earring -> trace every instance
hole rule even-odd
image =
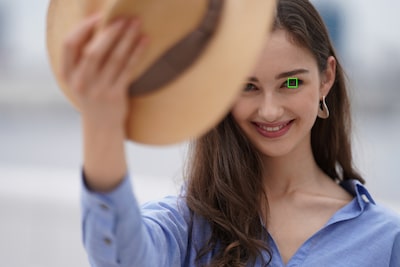
[[[322,119],[327,119],[329,116],[329,110],[326,103],[325,99],[325,95],[324,97],[323,95],[322,100],[320,100],[318,113],[318,117]]]

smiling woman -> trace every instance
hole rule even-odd
[[[51,267],[90,266],[82,246],[79,204],[81,152],[82,142],[79,115],[72,109],[57,87],[49,69],[44,42],[45,38],[44,19],[49,0],[0,0],[0,5],[3,52],[0,56],[0,190],[1,213],[0,248],[1,266],[36,267]],[[355,0],[312,0],[311,2],[329,5],[329,10],[338,8],[343,24],[339,62],[343,64],[350,79],[350,93],[354,119],[353,143],[355,163],[365,180],[369,191],[377,203],[384,203],[400,213],[399,177],[400,167],[398,154],[400,150],[400,113],[398,79],[400,71],[400,40],[393,27],[400,25],[400,1],[386,0],[375,1]],[[186,151],[186,143],[177,146],[160,147],[129,144],[125,147],[135,196],[139,204],[179,192],[182,162]],[[380,244],[380,238],[368,240],[366,235],[375,225],[372,220],[366,228],[356,226],[351,230],[358,233],[370,245],[360,246],[359,251],[368,251],[372,257]],[[337,241],[337,246],[323,252],[325,256],[333,255],[347,243],[347,238],[332,235],[332,240]],[[318,261],[314,266],[327,266],[335,264],[324,257],[323,265]],[[245,155],[237,160],[237,165],[253,166],[246,163]],[[347,258],[349,263],[356,252],[351,255],[339,254],[338,259]],[[242,80],[251,89],[257,82]],[[161,249],[151,255],[156,258],[163,254]],[[246,40],[242,39],[240,52],[246,47]],[[272,258],[279,258],[278,253],[273,249]],[[91,259],[102,252],[89,253]],[[396,227],[389,225],[394,237]],[[330,99],[327,106],[332,111],[332,104]],[[121,231],[128,237],[129,229]],[[378,266],[387,266],[383,260]],[[223,71],[217,75],[225,76]],[[129,247],[127,251],[135,251]],[[394,253],[399,249],[394,247]]]
[[[210,252],[219,251],[215,266],[221,263],[231,266],[242,260],[258,256],[254,262],[256,266],[262,266],[260,258],[272,266],[292,266],[300,264],[304,266],[395,266],[399,264],[400,221],[398,216],[377,205],[363,185],[364,180],[356,170],[352,162],[350,112],[349,102],[342,69],[323,23],[310,3],[304,0],[280,0],[278,4],[277,14],[272,34],[265,46],[253,71],[228,116],[212,131],[194,143],[188,177],[188,189],[186,199],[190,209],[211,223],[211,233],[207,243],[200,252],[199,258],[204,260]],[[377,240],[379,236],[380,243],[372,253],[366,253],[368,244],[365,240]],[[287,79],[294,76],[299,82],[297,89],[288,88]],[[378,226],[377,221],[384,221],[384,226]],[[358,229],[356,237],[353,229]]]
[[[314,124],[318,112],[319,102],[327,96],[335,80],[336,64],[335,57],[331,56],[327,58],[326,69],[322,70],[318,68],[316,58],[308,49],[298,45],[291,40],[292,36],[285,30],[281,29],[274,31],[263,51],[247,85],[241,96],[232,109],[232,114],[235,120],[257,148],[268,155],[277,153],[288,154],[287,146],[297,146],[303,141],[309,144],[302,146],[308,150],[297,152],[305,157],[308,153],[311,157],[310,143],[310,130]],[[295,90],[288,87],[287,79],[295,75],[298,82]],[[286,133],[290,134],[291,138],[284,138],[281,143],[276,138],[286,136]],[[260,134],[268,138],[256,138]],[[270,142],[268,146],[264,146],[264,142]],[[325,117],[322,111],[320,117]]]
[[[266,42],[244,88],[235,100],[229,114],[214,128],[192,142],[185,176],[187,180],[180,196],[168,198],[139,207],[131,188],[131,183],[124,152],[124,129],[127,112],[127,79],[115,87],[123,65],[143,53],[146,44],[141,42],[139,20],[112,23],[98,39],[90,34],[98,23],[98,17],[92,17],[77,27],[64,42],[65,55],[81,55],[65,69],[64,78],[71,91],[85,105],[82,113],[84,144],[84,164],[82,176],[83,241],[93,266],[206,266],[211,267],[274,266],[320,266],[373,267],[378,266],[397,267],[400,263],[400,218],[376,203],[364,185],[364,180],[355,169],[352,158],[349,102],[342,69],[323,22],[308,0],[279,0],[271,36]],[[122,49],[124,53],[116,67],[111,54]],[[296,90],[288,87],[288,78],[296,78],[298,82]],[[95,50],[94,59],[101,66],[90,64],[94,54],[81,52]],[[115,47],[108,42],[103,46],[100,39],[108,40],[113,37]],[[107,71],[101,83],[97,78],[102,70]],[[129,34],[120,34],[125,27],[129,28]],[[130,48],[131,40],[136,40]],[[71,59],[65,56],[64,61]]]

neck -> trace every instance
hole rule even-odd
[[[305,144],[308,148],[299,148],[286,155],[279,157],[271,157],[265,156],[263,160],[266,172],[264,182],[267,192],[271,196],[276,195],[274,196],[284,195],[305,188],[309,188],[318,184],[321,180],[321,178],[326,176],[317,165],[313,156],[310,144]]]

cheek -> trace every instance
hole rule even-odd
[[[311,119],[315,119],[317,115],[318,111],[319,96],[317,87],[315,87],[308,91],[302,96],[302,100],[298,102],[303,114]]]
[[[251,107],[252,107],[251,103],[247,103],[250,102],[242,99],[239,99],[233,106],[231,110],[231,113],[233,117],[238,123],[243,120],[247,118],[253,112]]]

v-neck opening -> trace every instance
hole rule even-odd
[[[309,254],[311,248],[317,244],[319,239],[318,237],[331,226],[338,223],[354,219],[361,215],[366,207],[370,203],[375,203],[365,188],[355,180],[346,180],[339,184],[343,188],[353,196],[353,199],[334,213],[322,227],[308,238],[300,245],[292,256],[291,256],[286,264],[284,262],[279,248],[272,235],[267,231],[269,240],[268,240],[272,247],[271,248],[273,252],[272,258],[272,262],[274,262],[274,257],[278,257],[279,266],[286,267],[293,267],[301,265],[305,261]],[[264,229],[266,229],[263,221],[260,217]],[[362,196],[363,194],[367,200],[363,199]]]
[[[324,225],[324,226],[317,231],[304,241],[298,248],[295,252],[289,259],[287,263],[284,262],[279,248],[272,235],[268,231],[268,235],[270,243],[273,247],[273,251],[276,251],[276,253],[279,258],[280,264],[285,267],[297,266],[303,262],[307,257],[311,248],[315,245],[318,241],[317,237],[330,226],[336,223],[355,218],[362,212],[358,208],[359,212],[355,213],[354,210],[354,205],[358,205],[358,201],[356,195],[351,201],[341,208],[336,211]],[[274,255],[271,256],[274,257]]]

